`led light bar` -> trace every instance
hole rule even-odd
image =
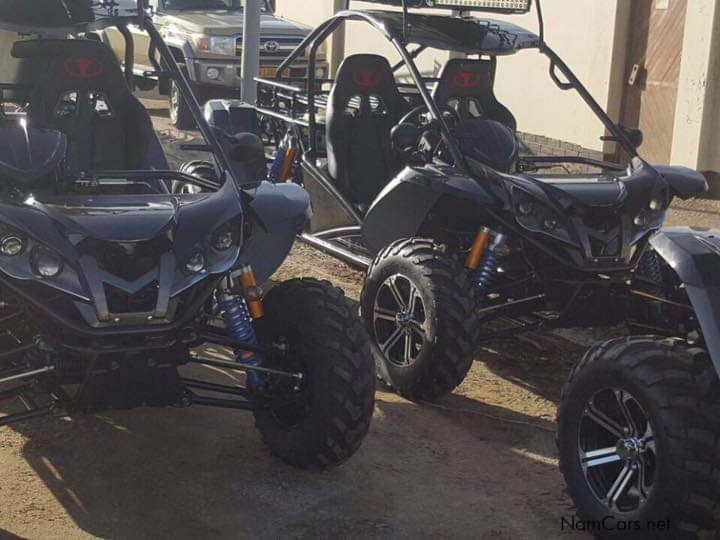
[[[487,11],[505,13],[527,13],[530,9],[532,0],[406,0],[408,8],[435,8],[450,9],[464,11]],[[403,0],[364,0],[369,2],[401,6],[403,5]]]

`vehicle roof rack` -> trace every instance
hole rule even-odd
[[[362,0],[366,3],[371,3],[388,5],[400,7],[407,9],[432,8],[447,9],[464,12],[471,11],[480,11],[496,13],[513,14],[524,14],[529,12],[531,8],[532,0]],[[348,0],[348,8],[351,1],[352,0]]]
[[[363,0],[363,2],[401,7],[403,13],[406,18],[411,9],[423,9],[432,8],[457,11],[461,14],[468,12],[477,11],[506,14],[525,14],[531,11],[533,0]],[[536,11],[539,28],[538,34],[541,48],[544,43],[544,21],[541,0],[535,0]],[[350,9],[351,0],[346,0],[346,9]],[[405,30],[404,35],[408,34]]]

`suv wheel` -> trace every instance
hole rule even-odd
[[[184,100],[179,88],[176,83],[172,80],[169,96],[169,115],[171,124],[179,129],[186,130],[193,129],[195,126],[195,121],[185,100]]]

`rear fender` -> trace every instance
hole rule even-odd
[[[475,180],[465,175],[459,174],[456,169],[432,165],[421,167],[407,167],[383,189],[368,210],[362,226],[362,236],[364,245],[375,253],[397,239],[415,236],[426,221],[429,214],[442,197],[474,202],[479,205],[488,206],[497,204],[496,199]]]
[[[693,229],[685,227],[663,229],[652,238],[650,243],[657,252],[674,270],[683,284],[700,325],[707,348],[717,372],[720,376],[720,231]]]

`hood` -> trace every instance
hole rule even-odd
[[[154,201],[143,200],[97,199],[90,198],[76,202],[73,206],[69,206],[60,201],[56,204],[46,200],[41,208],[69,231],[84,237],[111,242],[140,242],[155,238],[176,222],[177,205],[171,197],[164,197]]]
[[[243,33],[243,12],[236,10],[184,10],[182,11],[167,11],[167,23],[178,27],[190,32],[207,35],[229,36]],[[261,18],[261,33],[271,34],[275,36],[305,36],[311,31],[310,27],[269,14],[263,14]]]
[[[237,234],[235,247],[227,250],[214,250],[210,242],[214,233],[222,227],[230,227],[241,232],[242,207],[234,186],[227,182],[218,192],[178,196],[169,195],[133,196],[113,195],[91,196],[43,196],[40,201],[31,197],[22,202],[0,202],[0,232],[11,230],[25,239],[25,249],[16,256],[0,256],[0,272],[16,279],[36,281],[40,278],[34,274],[32,258],[37,250],[53,251],[64,262],[64,268],[58,276],[42,280],[44,285],[69,293],[77,298],[86,300],[98,294],[89,288],[92,276],[134,295],[140,285],[144,286],[161,274],[166,283],[168,296],[173,297],[208,276],[226,272],[236,261],[243,239]],[[188,274],[182,268],[183,263],[196,251],[204,253],[206,264],[202,271]]]

